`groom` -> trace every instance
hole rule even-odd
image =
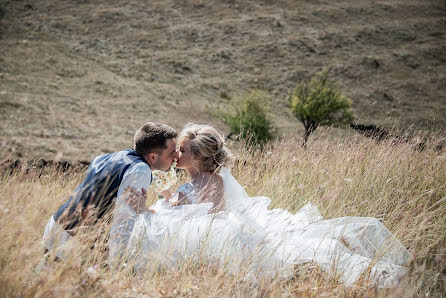
[[[169,126],[160,123],[148,122],[137,130],[134,137],[134,149],[107,154],[96,157],[91,163],[86,173],[85,179],[76,189],[69,198],[51,217],[45,229],[43,237],[43,244],[46,249],[52,250],[57,257],[63,260],[67,259],[72,251],[76,246],[76,241],[73,237],[81,226],[94,224],[112,208],[117,197],[123,196],[124,200],[131,199],[135,192],[144,196],[152,181],[152,170],[168,171],[173,161],[177,156],[175,138],[177,134],[175,130]],[[134,206],[134,208],[143,208],[146,206]]]

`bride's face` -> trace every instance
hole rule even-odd
[[[190,143],[188,138],[182,138],[179,142],[178,158],[177,163],[177,168],[186,169],[191,168],[196,166],[193,153],[191,149]]]

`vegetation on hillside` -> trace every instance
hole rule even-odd
[[[151,0],[149,5],[144,1],[101,0],[61,1],[46,0],[20,1],[0,1],[0,149],[6,151],[13,147],[21,148],[24,157],[52,159],[61,154],[64,160],[88,160],[102,153],[129,148],[135,129],[149,120],[167,122],[178,129],[188,122],[210,123],[213,119],[206,113],[219,94],[241,94],[252,89],[261,89],[272,95],[272,115],[282,133],[294,133],[299,124],[289,111],[285,94],[299,82],[307,79],[325,68],[330,68],[346,96],[355,100],[355,112],[361,124],[372,124],[385,127],[394,126],[404,129],[411,126],[438,129],[446,126],[445,84],[446,39],[445,4],[438,0],[383,0],[293,1],[289,0],[267,1],[244,0],[238,1],[179,1]],[[227,127],[217,121],[218,129],[227,131]]]
[[[303,124],[305,129],[303,145],[305,146],[310,135],[321,125],[346,125],[351,124],[354,118],[352,107],[352,101],[348,98],[342,95],[336,83],[330,77],[327,69],[311,79],[311,81],[299,83],[290,93],[288,97],[290,108],[294,116]]]
[[[257,144],[262,145],[278,137],[276,128],[269,114],[269,105],[264,92],[257,90],[252,90],[251,92],[244,95],[239,98],[232,100],[232,111],[227,112],[223,111],[215,112],[216,116],[222,119],[222,121],[230,128],[230,134],[235,136],[238,139],[244,139],[249,145]]]
[[[93,296],[396,296],[444,296],[446,292],[446,166],[445,137],[425,135],[416,140],[386,132],[388,127],[434,129],[446,127],[446,71],[446,30],[444,1],[426,0],[253,1],[167,1],[163,0],[143,1],[101,0],[63,1],[37,0],[25,2],[8,0],[0,3],[0,275],[0,292],[4,297]],[[238,158],[232,172],[251,196],[264,195],[272,198],[272,207],[296,211],[307,202],[317,205],[325,218],[348,216],[372,216],[380,219],[413,254],[408,274],[395,288],[379,290],[362,280],[354,287],[346,287],[312,264],[297,266],[292,280],[272,279],[249,282],[242,276],[206,263],[185,262],[170,270],[148,269],[143,275],[135,275],[129,268],[111,272],[107,264],[107,223],[80,232],[78,236],[82,246],[70,262],[57,262],[42,251],[41,238],[48,219],[80,182],[85,173],[47,168],[37,170],[26,166],[29,160],[42,158],[43,164],[59,164],[66,170],[70,167],[57,161],[91,160],[96,155],[131,147],[135,129],[147,121],[162,121],[179,129],[187,122],[212,123],[214,119],[207,113],[219,94],[240,94],[253,89],[265,90],[273,100],[270,119],[257,100],[250,99],[225,126],[220,122],[214,123],[220,130],[239,132],[257,131],[254,138],[269,141],[274,122],[287,136],[263,145],[262,149],[233,143],[231,148]],[[355,128],[379,127],[379,142],[359,136],[337,136],[338,131],[318,129],[306,151],[302,149],[298,122],[289,111],[286,92],[325,68],[329,68],[347,97],[355,99],[354,111],[361,124]],[[256,128],[239,120],[246,111],[255,118]],[[219,99],[220,108],[230,109],[230,101]],[[151,203],[157,198],[152,191]]]

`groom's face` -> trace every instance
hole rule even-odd
[[[167,140],[166,141],[166,148],[162,150],[158,155],[157,153],[157,160],[151,165],[152,169],[156,170],[169,171],[173,162],[177,157],[176,144],[175,139],[169,139]]]

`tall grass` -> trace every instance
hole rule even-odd
[[[2,174],[0,181],[0,292],[5,296],[134,296],[138,295],[161,296],[291,296],[295,295],[314,296],[354,295],[381,296],[413,296],[424,295],[443,296],[446,291],[446,152],[434,150],[434,144],[441,137],[433,137],[422,152],[417,151],[410,143],[377,142],[360,137],[340,137],[330,138],[323,135],[316,139],[311,140],[306,150],[302,148],[298,138],[286,139],[259,150],[252,148],[232,149],[239,159],[231,171],[251,196],[261,195],[272,198],[272,208],[283,208],[295,212],[307,202],[317,205],[325,218],[345,216],[367,216],[379,218],[385,225],[412,253],[413,259],[409,265],[409,273],[395,288],[380,290],[362,283],[352,287],[345,286],[312,264],[296,267],[296,274],[291,280],[267,279],[251,282],[245,280],[241,274],[232,274],[211,264],[186,262],[172,269],[158,270],[148,270],[143,274],[136,275],[129,269],[113,271],[106,266],[106,254],[96,240],[96,247],[91,248],[98,233],[105,235],[107,229],[86,229],[79,237],[84,245],[69,262],[58,262],[44,256],[41,240],[44,228],[49,217],[79,183],[83,176],[82,172],[65,174],[49,170],[42,175]],[[151,192],[149,200],[154,201],[156,196]]]

